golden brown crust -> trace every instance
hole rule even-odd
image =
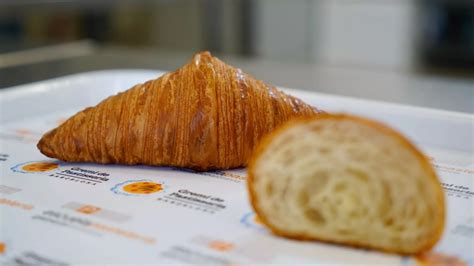
[[[83,110],[66,121],[57,128],[45,134],[37,145],[41,152],[47,156],[70,162],[84,162],[159,165],[173,166],[191,168],[198,170],[223,169],[245,166],[254,148],[262,136],[290,118],[318,114],[318,110],[244,73],[240,70],[227,65],[207,52],[196,54],[190,62],[176,71],[138,85],[126,91],[106,99],[94,107]]]
[[[424,168],[426,173],[428,173],[432,181],[437,184],[438,194],[438,206],[442,214],[442,221],[436,232],[426,246],[422,247],[417,253],[422,253],[429,250],[438,242],[442,235],[444,229],[446,212],[444,202],[444,194],[443,189],[433,168],[428,158],[421,152],[405,137],[400,133],[395,130],[375,121],[347,114],[333,114],[325,113],[317,116],[302,118],[297,118],[285,123],[264,137],[256,148],[250,159],[248,167],[248,174],[247,185],[251,205],[263,224],[267,226],[271,231],[277,235],[297,240],[308,241],[315,240],[328,243],[349,245],[353,247],[375,249],[391,253],[395,253],[405,255],[413,255],[413,253],[407,253],[391,250],[384,249],[374,246],[368,246],[364,244],[355,242],[351,243],[339,241],[334,241],[330,239],[320,239],[314,238],[301,234],[293,234],[280,230],[271,224],[267,219],[264,214],[259,208],[257,201],[256,192],[253,187],[253,182],[255,178],[254,171],[258,159],[275,137],[287,129],[299,124],[321,119],[335,119],[337,120],[348,119],[362,123],[373,128],[398,139],[418,157]]]

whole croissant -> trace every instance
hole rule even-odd
[[[126,91],[107,98],[94,107],[87,108],[74,115],[58,127],[44,135],[37,145],[40,151],[47,156],[70,162],[114,163],[132,165],[136,164],[183,167],[198,170],[225,169],[246,166],[252,152],[261,137],[282,123],[294,117],[315,115],[320,111],[244,73],[240,70],[227,65],[206,51],[195,55],[189,63],[176,71],[135,86]]]

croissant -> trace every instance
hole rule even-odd
[[[404,254],[413,254],[425,251],[434,246],[442,235],[445,222],[445,205],[443,189],[435,172],[428,159],[401,134],[375,121],[349,115],[331,114],[323,114],[286,123],[265,137],[257,147],[248,167],[248,185],[250,200],[260,220],[275,233],[282,236],[304,240],[318,240],[386,251]]]
[[[317,115],[319,110],[260,81],[224,63],[207,52],[202,52],[195,55],[190,62],[174,72],[166,74],[159,78],[145,82],[104,100],[97,105],[82,110],[42,137],[37,146],[44,155],[70,162],[92,162],[106,164],[112,163],[131,165],[139,164],[159,166],[169,166],[189,168],[197,170],[226,169],[246,166],[252,151],[263,135],[271,131],[277,126],[293,117]]]

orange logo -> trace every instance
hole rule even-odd
[[[100,208],[95,206],[89,205],[84,205],[80,207],[75,211],[85,214],[91,214],[99,212],[102,209]]]
[[[21,170],[28,172],[45,172],[53,170],[58,168],[60,166],[56,163],[48,162],[33,162],[35,163],[30,163],[25,165],[21,167]]]
[[[147,195],[167,190],[167,186],[161,182],[160,183],[145,179],[141,180],[130,180],[114,185],[110,190],[116,194],[128,196],[147,196]]]
[[[5,243],[1,242],[0,243],[0,255],[5,253],[6,247]]]
[[[163,188],[161,184],[147,181],[148,182],[137,182],[129,184],[123,187],[123,191],[133,194],[148,194],[158,192],[162,190]]]
[[[234,244],[233,244],[229,242],[217,240],[214,240],[209,242],[208,247],[214,250],[223,252],[232,250],[234,248]]]

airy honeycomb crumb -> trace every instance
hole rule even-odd
[[[378,249],[405,254],[418,253],[432,247],[440,237],[444,226],[444,195],[440,184],[431,166],[424,156],[400,134],[376,122],[345,115],[331,115],[330,114],[287,124],[266,138],[256,152],[249,168],[249,187],[252,204],[265,224],[278,234],[294,238],[320,240]]]

